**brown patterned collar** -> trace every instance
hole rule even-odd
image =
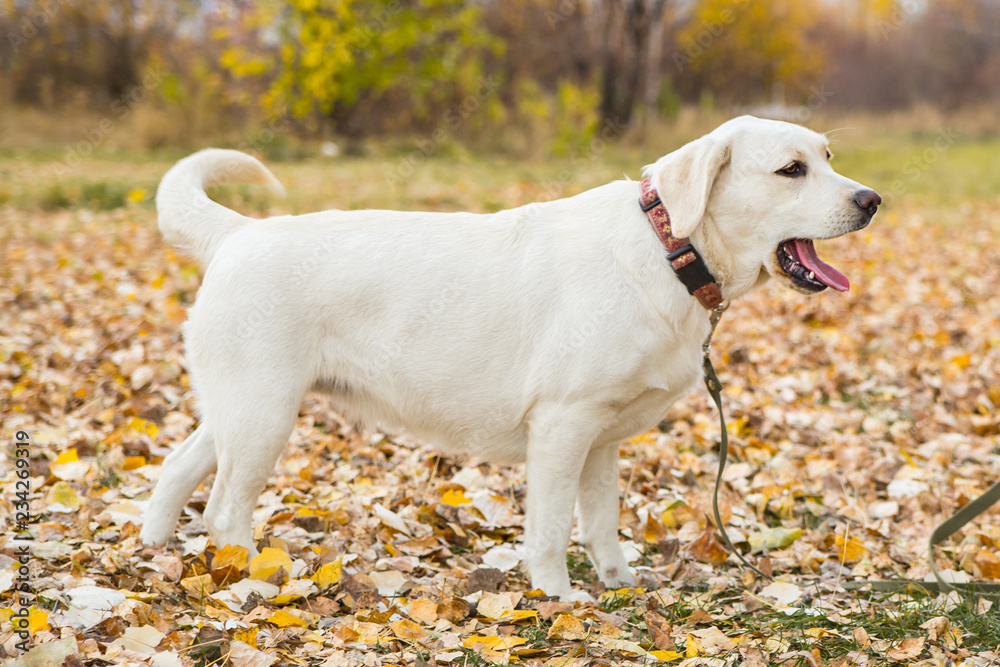
[[[691,295],[695,296],[705,309],[711,310],[717,307],[723,300],[720,287],[699,254],[686,238],[677,238],[672,234],[669,214],[652,184],[651,179],[647,177],[640,182],[641,188],[640,206],[647,215],[652,225],[668,254],[667,258],[676,274]]]

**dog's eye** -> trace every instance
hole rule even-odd
[[[799,161],[794,161],[785,167],[777,171],[778,174],[791,177],[799,177],[805,175],[805,166]]]
[[[832,152],[828,149],[826,151],[826,156],[828,160],[831,160],[833,156]]]

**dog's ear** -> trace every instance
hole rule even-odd
[[[719,172],[729,161],[731,152],[729,142],[706,135],[661,158],[655,163],[645,168],[644,175],[649,176],[670,216],[673,235],[679,238],[688,237],[703,219],[713,185]]]

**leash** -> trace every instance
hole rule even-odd
[[[728,309],[729,305],[728,301],[723,301],[710,311],[711,330],[702,347],[703,353],[703,376],[706,387],[716,406],[719,416],[721,438],[718,469],[713,492],[712,506],[715,523],[724,544],[747,567],[765,579],[773,580],[773,577],[765,573],[747,560],[731,541],[724,527],[719,510],[718,498],[724,470],[728,456],[728,436],[722,403],[721,392],[722,387],[711,361],[711,341],[723,313]]]
[[[867,586],[880,592],[919,591],[931,593],[938,593],[954,591],[964,595],[979,594],[994,596],[1000,595],[1000,584],[979,582],[961,583],[944,581],[934,561],[934,547],[948,538],[1000,500],[1000,480],[984,493],[964,506],[953,515],[936,527],[930,536],[928,544],[928,558],[930,567],[936,582],[903,580],[874,580],[842,582],[844,590],[857,590]],[[721,439],[718,468],[712,498],[712,506],[715,522],[724,544],[745,566],[765,579],[773,580],[772,576],[766,574],[747,560],[735,547],[726,533],[719,510],[718,499],[723,473],[728,457],[728,437],[721,396],[722,387],[710,359],[711,341],[722,315],[729,308],[729,302],[723,301],[710,311],[711,330],[703,345],[703,375],[706,387],[719,413]]]
[[[934,561],[934,548],[1000,500],[1000,480],[973,501],[971,501],[934,529],[928,541],[928,559],[931,571],[936,581],[893,580],[877,581],[872,580],[845,582],[840,585],[846,590],[855,590],[868,586],[873,590],[890,593],[900,592],[939,593],[957,592],[961,595],[983,595],[991,597],[1000,596],[1000,584],[995,583],[975,582],[962,583],[945,581],[939,572]]]
[[[724,528],[718,506],[718,496],[728,455],[728,437],[721,397],[721,385],[710,359],[710,346],[712,337],[723,314],[730,305],[722,298],[721,287],[717,282],[701,256],[687,238],[678,238],[673,233],[669,214],[650,178],[646,177],[640,183],[640,193],[639,204],[667,252],[668,263],[678,279],[685,287],[690,295],[696,298],[709,314],[711,329],[703,345],[703,376],[707,389],[715,404],[719,414],[721,433],[719,464],[713,495],[713,512],[716,525],[727,548],[736,555],[743,564],[767,580],[772,578],[750,563],[733,545]]]
[[[946,582],[939,573],[935,564],[933,554],[935,546],[949,537],[976,517],[1000,500],[1000,480],[984,493],[960,509],[951,517],[937,526],[930,536],[928,546],[928,556],[930,567],[939,587],[940,591],[955,591],[961,593],[979,593],[1000,594],[1000,584],[988,583],[975,583],[957,584],[953,582]]]

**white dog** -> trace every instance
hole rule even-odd
[[[620,180],[569,198],[489,214],[400,212],[384,210],[335,211],[261,219],[248,218],[208,199],[205,186],[230,179],[282,187],[259,161],[236,151],[208,149],[182,160],[165,175],[157,193],[159,224],[167,240],[191,251],[206,267],[203,283],[184,330],[192,379],[202,412],[201,426],[167,458],[145,517],[142,539],[160,545],[173,536],[177,518],[193,490],[214,470],[217,474],[204,517],[214,543],[253,547],[250,517],[292,429],[304,396],[310,390],[328,393],[342,412],[365,423],[401,429],[447,452],[467,451],[497,462],[527,461],[526,550],[532,586],[571,601],[589,597],[571,588],[565,559],[576,503],[580,538],[603,582],[613,588],[635,582],[618,543],[618,449],[620,441],[656,426],[672,403],[690,391],[701,375],[701,346],[709,331],[709,314],[673,272],[663,243],[639,203],[641,183]],[[662,158],[643,172],[669,212],[674,234],[698,250],[725,300],[739,298],[771,276],[804,293],[849,288],[847,279],[817,257],[811,240],[833,238],[867,226],[881,201],[876,193],[832,171],[827,138],[796,125],[741,116]]]

